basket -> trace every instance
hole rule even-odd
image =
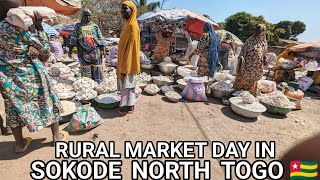
[[[231,104],[231,109],[237,114],[243,117],[250,118],[256,118],[262,114],[263,112],[267,111],[267,108],[261,104],[256,102],[252,104],[248,105],[250,106],[254,106],[257,107],[258,105],[261,110],[258,110],[258,107],[256,111],[250,110],[241,105],[242,99],[241,97],[232,97],[234,98],[230,98],[229,100]]]
[[[285,108],[277,107],[261,102],[261,104],[262,104],[267,108],[267,112],[271,113],[272,114],[285,115],[292,111],[293,108]]]

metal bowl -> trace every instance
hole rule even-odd
[[[157,85],[159,87],[165,86],[169,86],[173,84],[175,82],[173,81],[169,81],[171,82],[165,81],[161,81],[154,78],[153,79],[153,83]]]
[[[113,109],[119,107],[120,103],[120,99],[118,95],[115,93],[109,93],[111,94],[107,94],[101,95],[97,97],[96,97],[94,101],[97,106],[102,109]],[[99,101],[104,98],[108,98],[108,97],[116,99],[116,101],[111,103],[105,103]]]
[[[290,70],[295,69],[296,65],[297,64],[286,64],[282,63],[282,65],[280,62],[279,66],[283,69]]]
[[[229,100],[231,104],[231,109],[237,114],[243,117],[250,118],[256,118],[262,114],[263,112],[267,111],[267,108],[261,104],[259,103],[255,103],[250,106],[259,106],[260,110],[254,110],[256,111],[250,110],[244,107],[241,102],[242,102],[242,98],[236,97],[232,97],[234,98],[230,98]]]
[[[212,97],[217,98],[219,98],[230,97],[231,95],[234,91],[233,89],[229,91],[223,91],[212,88],[211,87],[211,91]]]
[[[189,65],[189,61],[187,60],[181,60],[177,61],[177,63],[180,67],[181,66]]]
[[[172,66],[168,66],[158,65],[161,72],[162,72],[167,75],[173,74],[178,66],[179,65]]]
[[[177,82],[179,89],[184,90],[184,89],[187,84],[184,79],[181,79],[177,80]]]
[[[147,70],[152,70],[155,66],[155,64],[140,64],[141,68]]]

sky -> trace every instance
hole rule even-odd
[[[256,16],[260,15],[264,16],[267,21],[273,23],[277,23],[282,20],[299,21],[303,21],[306,25],[306,31],[302,34],[298,36],[299,40],[304,42],[311,41],[320,40],[320,0],[251,0],[183,0],[170,0],[164,4],[164,9],[178,8],[182,8],[191,10],[197,12],[201,14],[207,14],[216,22],[224,22],[225,19],[231,15],[235,14],[235,13],[244,11]],[[157,0],[150,0],[147,2],[153,2]]]

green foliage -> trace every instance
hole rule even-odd
[[[210,16],[206,14],[203,14],[203,16],[207,18],[212,21],[212,20]]]
[[[218,25],[219,25],[219,29],[222,29],[220,30],[225,29],[226,23],[224,22],[219,22]]]
[[[153,2],[148,4],[147,0],[131,0],[137,5],[138,11],[138,16],[139,16],[147,12],[150,12],[155,11],[158,7],[159,9],[161,4],[159,0],[158,2]]]
[[[292,37],[296,37],[302,33],[306,30],[306,26],[303,22],[299,21],[294,22],[288,21],[282,21],[276,24],[268,23],[263,16],[254,16],[248,13],[244,12],[239,12],[229,17],[225,20],[225,24],[220,23],[224,29],[231,32],[237,36],[243,41],[247,39],[254,33],[254,29],[256,25],[261,24],[265,24],[267,29],[266,34],[267,39],[270,45],[278,45],[280,41],[280,38],[285,39],[289,39]]]

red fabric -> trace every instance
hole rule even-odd
[[[69,36],[70,35],[69,32],[61,31],[59,31],[60,35],[63,36]]]
[[[203,26],[206,21],[204,21],[197,19],[191,19],[191,18],[186,21],[186,22],[188,30],[188,32],[197,38],[200,38],[203,33],[204,33],[203,28]],[[219,25],[216,23],[212,22],[212,24],[215,30],[219,29]]]
[[[291,161],[290,164],[290,173],[295,172],[300,172],[300,161]],[[298,168],[293,168],[296,166]]]
[[[81,4],[71,5],[68,4],[60,0],[24,0],[26,6],[45,6],[54,10],[58,13],[65,15],[72,15],[76,13],[77,13],[77,11],[81,9]]]

